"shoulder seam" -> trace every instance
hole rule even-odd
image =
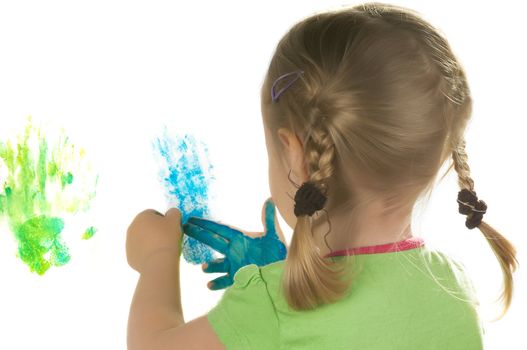
[[[278,342],[280,345],[281,338],[282,340],[281,333],[281,329],[280,318],[279,318],[275,302],[274,301],[270,294],[267,281],[265,280],[261,270],[261,268],[259,268],[261,277],[265,285],[266,292],[273,307],[273,310],[277,324],[278,332]],[[282,285],[281,284],[279,279],[278,284],[278,286]],[[278,288],[278,292],[276,293],[280,293],[280,288],[279,286]]]

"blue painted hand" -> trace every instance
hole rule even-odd
[[[251,264],[262,266],[285,259],[287,250],[283,236],[276,218],[276,207],[271,197],[264,202],[262,217],[264,228],[263,234],[250,233],[206,219],[191,216],[183,226],[183,233],[202,242],[224,255],[224,257],[210,262],[203,272],[214,273],[226,272],[227,274],[219,277],[209,282],[209,289],[214,290],[225,288],[233,284],[233,278],[236,272],[242,267]]]

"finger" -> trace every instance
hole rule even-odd
[[[137,215],[137,217],[140,216],[146,215],[150,215],[152,214],[160,216],[164,216],[163,214],[153,209],[145,209]]]
[[[218,223],[214,221],[196,217],[190,217],[187,222],[200,227],[206,230],[210,231],[219,235],[230,241],[234,238],[239,236],[241,232],[240,230],[236,230],[226,225]]]
[[[216,259],[208,263],[202,264],[205,266],[202,271],[209,273],[215,273],[228,272],[230,268],[230,264],[229,260],[224,258],[219,258],[221,259]]]
[[[150,217],[153,215],[159,215],[162,217],[164,215],[160,213],[153,209],[145,209],[136,215],[128,227],[127,232],[127,234],[129,234],[132,227],[139,225],[140,222],[144,222],[145,218]]]
[[[175,207],[171,207],[165,214],[165,218],[169,220],[173,225],[175,227],[181,227],[181,219],[182,215],[179,209]]]
[[[213,290],[217,290],[226,288],[233,284],[233,281],[229,275],[228,274],[223,276],[222,276],[210,281],[209,281],[208,285],[209,289]]]
[[[184,233],[191,237],[200,241],[211,247],[217,251],[221,253],[226,254],[228,247],[229,241],[214,232],[209,231],[199,226],[195,225],[188,220],[182,227]]]

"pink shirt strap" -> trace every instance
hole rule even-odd
[[[424,240],[420,237],[410,237],[410,238],[397,242],[378,245],[358,247],[349,249],[335,251],[331,253],[325,255],[324,257],[329,257],[349,255],[368,254],[373,254],[393,252],[403,251],[418,248],[424,246]]]

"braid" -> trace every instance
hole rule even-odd
[[[316,243],[313,236],[310,218],[306,215],[300,215],[297,219],[293,235],[284,266],[283,285],[286,291],[285,296],[290,306],[298,310],[311,309],[319,305],[335,302],[350,287],[350,280],[342,280],[347,271],[344,265],[324,259],[317,250]],[[335,152],[335,145],[328,131],[328,126],[322,123],[328,118],[323,117],[319,108],[315,106],[309,110],[308,115],[313,122],[303,143],[306,161],[310,175],[308,182],[320,190],[325,195],[328,190],[328,180],[332,177],[334,170],[333,164]],[[325,237],[331,232],[331,224],[328,218],[329,229],[324,238],[326,246],[331,250]]]
[[[470,169],[468,165],[468,157],[465,150],[465,141],[462,137],[453,154],[454,162],[454,166],[458,175],[458,182],[461,190],[458,194],[459,212],[467,216],[466,224],[467,228],[472,229],[480,225],[483,219],[483,215],[486,211],[487,207],[486,203],[482,200],[478,200],[474,187],[474,182],[470,176]]]
[[[482,232],[499,262],[502,271],[504,287],[500,298],[504,301],[504,307],[501,314],[498,319],[502,318],[507,311],[512,301],[513,285],[513,280],[512,273],[516,270],[518,263],[516,256],[516,249],[513,244],[509,241],[495,229],[487,223],[482,221],[476,225],[470,220],[478,213],[470,212],[467,221],[467,228],[478,227]],[[461,189],[460,196],[468,198],[473,197],[471,205],[478,207],[474,200],[475,199],[474,182],[470,175],[470,169],[468,165],[468,158],[465,149],[466,142],[462,136],[452,153],[453,161],[455,169],[458,175],[458,182]],[[472,194],[468,194],[463,190],[470,190]],[[462,211],[460,205],[460,213],[469,213]],[[486,211],[486,204],[484,208]]]
[[[461,189],[465,188],[471,191],[474,191],[474,182],[470,175],[470,168],[468,164],[468,157],[465,150],[466,142],[464,138],[461,138],[457,146],[452,153],[454,163],[454,167],[458,175],[458,183]]]
[[[335,147],[330,135],[325,130],[319,129],[311,129],[311,136],[307,141],[304,146],[306,154],[305,155],[307,163],[310,168],[312,174],[310,180],[320,185],[324,190],[328,190],[327,179],[331,178],[334,172],[333,165],[335,151]]]
[[[311,107],[308,120],[315,121],[311,123],[312,126],[304,143],[305,155],[306,159],[311,171],[311,181],[315,182],[325,190],[328,188],[326,179],[332,178],[334,172],[333,165],[333,160],[335,156],[335,145],[331,137],[325,124],[328,120],[317,105]]]
[[[335,146],[330,134],[327,130],[328,126],[323,123],[328,120],[316,105],[311,110],[311,120],[317,121],[311,129],[304,143],[305,155],[306,161],[311,174],[310,181],[318,185],[321,190],[326,194],[329,190],[327,181],[334,175],[334,169],[333,165],[335,154]],[[330,231],[329,229],[324,238],[325,243],[329,250],[333,250],[329,246],[326,239]]]

